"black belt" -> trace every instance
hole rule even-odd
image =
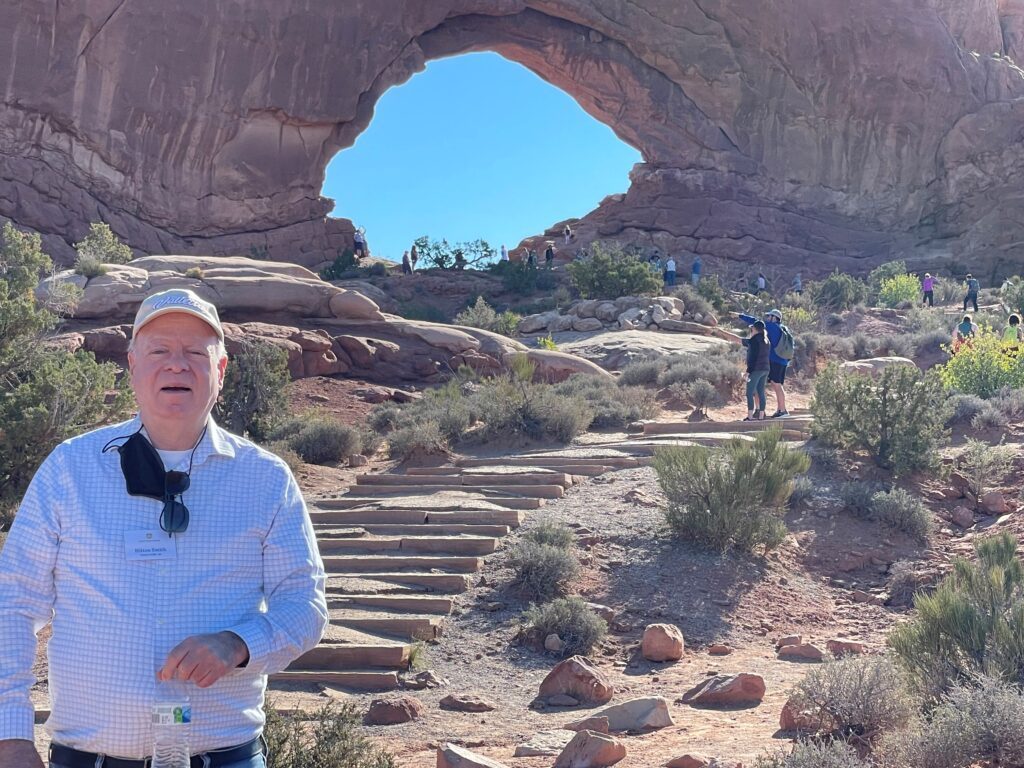
[[[50,745],[49,756],[50,761],[69,768],[151,768],[151,758],[137,759],[124,759],[85,752],[55,743]],[[261,738],[256,738],[244,744],[228,749],[208,752],[192,756],[190,762],[191,768],[217,768],[246,760],[262,753],[263,747]]]

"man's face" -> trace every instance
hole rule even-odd
[[[141,329],[128,357],[131,384],[142,415],[163,419],[203,420],[210,413],[220,391],[227,362],[226,357],[219,357],[217,332],[196,316],[175,312],[158,317]]]

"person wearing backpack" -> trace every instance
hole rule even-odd
[[[776,397],[777,409],[770,418],[779,418],[789,416],[786,404],[784,385],[787,368],[795,353],[795,341],[791,332],[782,322],[782,312],[777,309],[772,309],[764,314],[764,322],[770,345],[769,361],[770,365],[768,380]],[[759,321],[755,317],[739,313],[738,318],[749,326]]]
[[[976,314],[979,311],[978,306],[978,295],[980,288],[980,282],[970,274],[967,274],[965,280],[967,292],[963,302],[963,311],[966,312],[969,303],[973,305],[973,309]]]

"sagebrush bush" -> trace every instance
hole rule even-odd
[[[276,455],[286,463],[293,474],[297,473],[303,465],[302,457],[291,447],[287,441],[281,440],[268,443],[264,446],[267,450]]]
[[[311,712],[279,713],[271,699],[266,706],[266,722],[263,733],[269,749],[268,768],[370,768],[396,768],[395,760],[383,749],[376,745],[361,732],[361,715],[356,705],[351,703],[339,704],[332,701]]]
[[[984,405],[971,421],[972,426],[978,429],[1005,429],[1007,425],[1024,419],[1024,391],[1011,388],[1003,388],[988,400],[984,401]]]
[[[654,418],[660,412],[657,403],[644,388],[638,387],[618,386],[614,380],[583,374],[577,374],[553,387],[556,394],[576,399],[585,404],[593,416],[591,426],[597,428],[623,427],[634,421]]]
[[[867,359],[875,356],[879,345],[879,340],[862,332],[857,332],[850,336],[850,341],[852,345],[852,353],[854,359]]]
[[[676,396],[693,406],[695,412],[706,417],[708,408],[722,406],[724,402],[717,388],[710,381],[700,379],[684,384],[674,384],[671,389]]]
[[[893,563],[889,568],[889,577],[886,589],[889,595],[890,603],[894,605],[911,605],[920,585],[919,579],[914,569],[913,564],[905,560],[900,560]]]
[[[286,438],[288,444],[305,462],[313,464],[328,464],[346,459],[352,454],[359,453],[361,449],[360,434],[357,428],[342,423],[332,416],[314,416],[308,418],[300,430]]]
[[[1006,312],[1013,313],[1024,314],[1024,278],[1019,276],[1015,276],[1005,281],[1000,290],[1000,300],[1002,305]]]
[[[548,545],[564,550],[572,550],[575,545],[575,537],[573,531],[565,525],[544,521],[531,528],[523,534],[524,538],[539,545]]]
[[[945,438],[945,397],[941,383],[935,375],[904,366],[893,366],[886,369],[875,379],[865,375],[844,373],[832,364],[817,378],[811,408],[814,417],[813,434],[824,442],[845,449],[866,451],[877,465],[897,474],[934,467],[938,461],[938,448]]]
[[[550,439],[561,442],[569,442],[588,428],[594,416],[586,402],[557,392],[550,385],[533,384],[515,374],[491,379],[477,391],[474,398],[481,425],[472,435],[479,441],[523,437],[533,439]]]
[[[662,387],[668,387],[674,384],[687,384],[701,379],[710,382],[715,386],[727,391],[734,391],[742,379],[743,371],[738,358],[728,354],[706,355],[700,356],[669,357],[665,368],[659,377],[658,384]]]
[[[660,276],[654,275],[646,263],[614,246],[608,246],[596,241],[591,247],[589,257],[571,262],[566,268],[574,287],[584,299],[614,299],[625,296],[649,295],[659,291],[662,283]]]
[[[858,517],[865,519],[870,518],[872,513],[872,504],[873,498],[879,489],[875,484],[862,481],[852,481],[843,484],[840,488],[840,497],[843,507]]]
[[[823,281],[811,284],[810,289],[815,304],[822,309],[831,312],[839,312],[850,308],[864,301],[868,293],[868,287],[864,282],[837,270]]]
[[[657,451],[654,463],[660,485],[668,498],[666,519],[673,533],[706,547],[722,551],[732,548],[748,551],[760,546],[770,549],[781,543],[786,531],[782,517],[791,492],[793,478],[809,469],[810,460],[804,453],[790,448],[781,441],[781,431],[774,429],[759,433],[753,442],[733,441],[720,450],[698,447],[667,447]]]
[[[441,455],[448,453],[449,444],[436,421],[424,420],[412,425],[395,429],[388,433],[386,438],[390,457],[401,460],[405,460],[414,456]]]
[[[287,407],[286,388],[290,381],[287,353],[282,349],[266,342],[245,343],[230,359],[226,370],[223,387],[213,412],[215,419],[229,430],[240,435],[249,435],[253,440],[262,441],[268,436],[275,422],[281,419]]]
[[[564,644],[561,655],[566,656],[589,653],[597,643],[601,641],[607,633],[607,623],[599,616],[579,597],[557,598],[542,606],[531,606],[523,615],[528,628],[542,640],[551,634],[557,634]]]
[[[557,344],[550,333],[544,337],[538,337],[536,340],[536,348],[551,351],[560,351]]]
[[[567,594],[572,583],[580,574],[579,562],[572,549],[548,543],[541,543],[525,537],[510,548],[509,563],[514,572],[514,581],[530,599],[544,602]]]
[[[856,750],[841,741],[804,741],[796,744],[790,754],[778,752],[772,755],[758,757],[753,768],[871,768],[871,763],[858,757]]]
[[[710,300],[691,285],[685,283],[676,286],[671,292],[671,295],[683,301],[686,311],[691,314],[695,314],[706,315],[713,312],[715,308]],[[701,283],[706,281],[702,278]]]
[[[911,358],[915,354],[916,350],[914,337],[904,334],[886,336],[880,339],[878,344],[873,353],[878,356],[893,356]]]
[[[791,508],[795,508],[802,503],[813,497],[816,489],[816,485],[810,478],[805,475],[801,475],[793,479],[790,497],[788,503]]]
[[[204,274],[204,273],[201,267],[191,267],[185,270],[185,277],[193,279],[202,279]]]
[[[970,768],[977,765],[1024,766],[1024,698],[1019,687],[990,677],[983,677],[967,685],[956,685],[927,716],[919,719],[912,727],[893,733],[883,740],[877,755],[879,764],[888,768]]]
[[[619,385],[624,387],[635,386],[652,386],[657,384],[660,375],[664,368],[664,363],[660,360],[645,360],[629,364],[622,370],[617,381]]]
[[[807,712],[814,721],[816,732],[847,741],[870,744],[884,731],[906,724],[914,714],[916,707],[902,670],[889,658],[882,656],[850,656],[828,662],[812,669],[794,687],[792,694],[801,712]]]
[[[871,271],[868,276],[867,283],[871,294],[877,296],[881,291],[887,281],[894,278],[907,276],[907,267],[905,261],[901,260],[897,260],[882,264]]]
[[[925,540],[933,529],[933,521],[930,513],[919,498],[901,488],[893,488],[888,491],[879,491],[872,495],[870,503],[871,516],[884,524],[908,534],[920,540]]]
[[[986,401],[976,395],[968,394],[955,394],[948,399],[947,403],[949,416],[946,424],[970,424],[976,416],[986,409]]]
[[[988,399],[1004,388],[1019,388],[1024,386],[1024,355],[1008,355],[999,335],[988,328],[983,328],[969,343],[961,345],[958,350],[945,364],[938,367],[941,380],[948,390],[961,393],[973,394]]]
[[[1011,470],[1016,451],[1012,447],[1001,444],[993,446],[975,439],[968,439],[957,458],[957,466],[961,475],[967,479],[969,489],[978,502],[982,496],[1000,483]]]
[[[386,434],[397,427],[401,421],[403,409],[397,404],[393,402],[387,402],[376,405],[370,412],[367,417],[367,423],[370,428],[381,434]]]
[[[814,331],[819,327],[819,317],[816,310],[801,306],[784,306],[782,310],[786,326],[795,334],[802,334]]]
[[[977,563],[956,557],[951,572],[931,595],[918,595],[915,604],[918,613],[911,621],[895,626],[888,638],[889,646],[925,694],[935,696],[982,673],[1017,683],[1024,682],[1024,569],[1017,555],[1017,539],[1008,534],[1001,534],[975,542]]]
[[[519,322],[522,318],[513,312],[507,311],[499,313],[488,304],[483,296],[478,296],[474,304],[456,315],[454,319],[454,324],[478,328],[511,337],[516,335]]]

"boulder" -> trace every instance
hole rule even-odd
[[[589,319],[594,319],[597,306],[602,303],[600,300],[585,300],[576,303],[570,312],[580,318]]]
[[[587,374],[609,379],[613,378],[610,373],[591,361],[566,353],[550,350],[532,349],[522,353],[518,352],[507,354],[503,360],[507,366],[515,355],[525,354],[534,365],[536,370],[535,375],[539,380],[551,382],[560,382],[577,373]]]
[[[803,643],[802,644],[782,646],[778,651],[778,659],[809,661],[820,661],[824,659],[824,652],[813,644]]]
[[[605,301],[598,304],[594,311],[594,317],[605,323],[613,323],[618,319],[619,311],[614,302]]]
[[[664,307],[659,304],[653,304],[650,309],[650,317],[652,322],[656,324],[660,324],[669,318],[668,313]]]
[[[552,633],[547,636],[544,641],[544,649],[553,653],[560,653],[564,647],[564,643],[557,634]]]
[[[406,695],[397,697],[379,698],[373,700],[363,722],[368,725],[388,725],[405,723],[418,718],[423,713],[423,704],[414,697]]]
[[[560,315],[556,310],[527,316],[521,319],[518,326],[518,332],[523,335],[535,333],[548,330],[548,325]]]
[[[126,358],[132,329],[130,325],[123,325],[82,331],[82,348],[102,359],[113,359],[122,360]]]
[[[886,368],[896,366],[917,367],[913,361],[907,358],[895,356],[888,356],[845,362],[840,365],[840,370],[846,373],[855,373],[867,375],[873,377],[880,375]]]
[[[514,753],[515,757],[557,756],[576,735],[573,731],[559,729],[550,731],[543,731],[536,734],[527,741],[517,745]]]
[[[602,330],[604,328],[602,321],[594,317],[578,317],[574,319],[572,326],[573,330],[579,332],[586,332]]]
[[[621,313],[627,310],[638,309],[648,304],[645,300],[639,297],[628,296],[626,297],[619,297],[614,300],[614,304],[619,310],[621,318]]]
[[[610,729],[609,721],[607,717],[592,716],[587,718],[571,722],[562,727],[573,731],[588,730],[601,733],[609,733]]]
[[[728,655],[734,652],[733,648],[724,644],[715,644],[708,647],[708,652],[710,655],[721,656]]]
[[[643,316],[644,311],[637,307],[633,307],[621,312],[617,317],[620,326],[624,326],[626,324],[638,324]]]
[[[505,765],[486,757],[474,753],[457,745],[446,743],[443,747],[438,748],[436,768],[508,768]]]
[[[608,719],[610,731],[633,731],[638,732],[663,728],[675,724],[670,713],[668,700],[662,697],[641,697],[606,707],[594,713],[593,717],[604,717]]]
[[[802,708],[795,698],[791,697],[785,704],[780,714],[779,726],[782,731],[816,731],[819,725],[819,719],[811,710]]]
[[[611,700],[614,693],[614,688],[606,676],[587,659],[581,656],[572,656],[556,665],[542,682],[539,691],[539,698],[544,699],[560,694],[569,695],[588,706],[592,706],[604,704]]]
[[[476,713],[494,711],[496,708],[494,704],[474,694],[451,694],[440,700],[439,707],[446,710],[464,712],[472,712]]]
[[[656,662],[676,661],[682,658],[684,650],[684,639],[681,631],[676,626],[667,624],[651,624],[645,628],[642,639],[641,652],[645,659]]]
[[[691,754],[687,754],[670,760],[666,765],[666,768],[709,768],[710,762],[708,758],[701,756]]]
[[[1003,494],[998,491],[990,491],[983,494],[979,501],[980,507],[986,514],[993,515],[1001,515],[1010,512],[1010,507]]]
[[[865,647],[863,643],[852,641],[837,639],[827,640],[826,647],[829,653],[838,658],[849,655],[859,655],[864,653]]]
[[[556,760],[554,768],[603,768],[614,765],[624,759],[626,755],[626,749],[624,744],[613,736],[586,730],[578,731]]]
[[[962,506],[956,506],[951,515],[951,521],[958,526],[965,529],[970,528],[974,523],[974,514],[969,508]]]
[[[353,290],[337,289],[341,291],[330,298],[329,307],[331,312],[334,317],[345,319],[384,319],[379,306],[371,299]]]
[[[572,330],[574,321],[578,318],[574,316],[568,315],[558,315],[552,319],[548,325],[547,330],[553,333],[563,332]]]
[[[762,677],[754,674],[741,673],[734,675],[717,675],[709,678],[686,692],[682,698],[683,702],[695,706],[744,706],[760,704],[764,697],[766,688]]]
[[[788,636],[783,636],[776,640],[775,647],[779,649],[785,646],[792,645],[800,645],[803,641],[802,635],[786,635]]]

